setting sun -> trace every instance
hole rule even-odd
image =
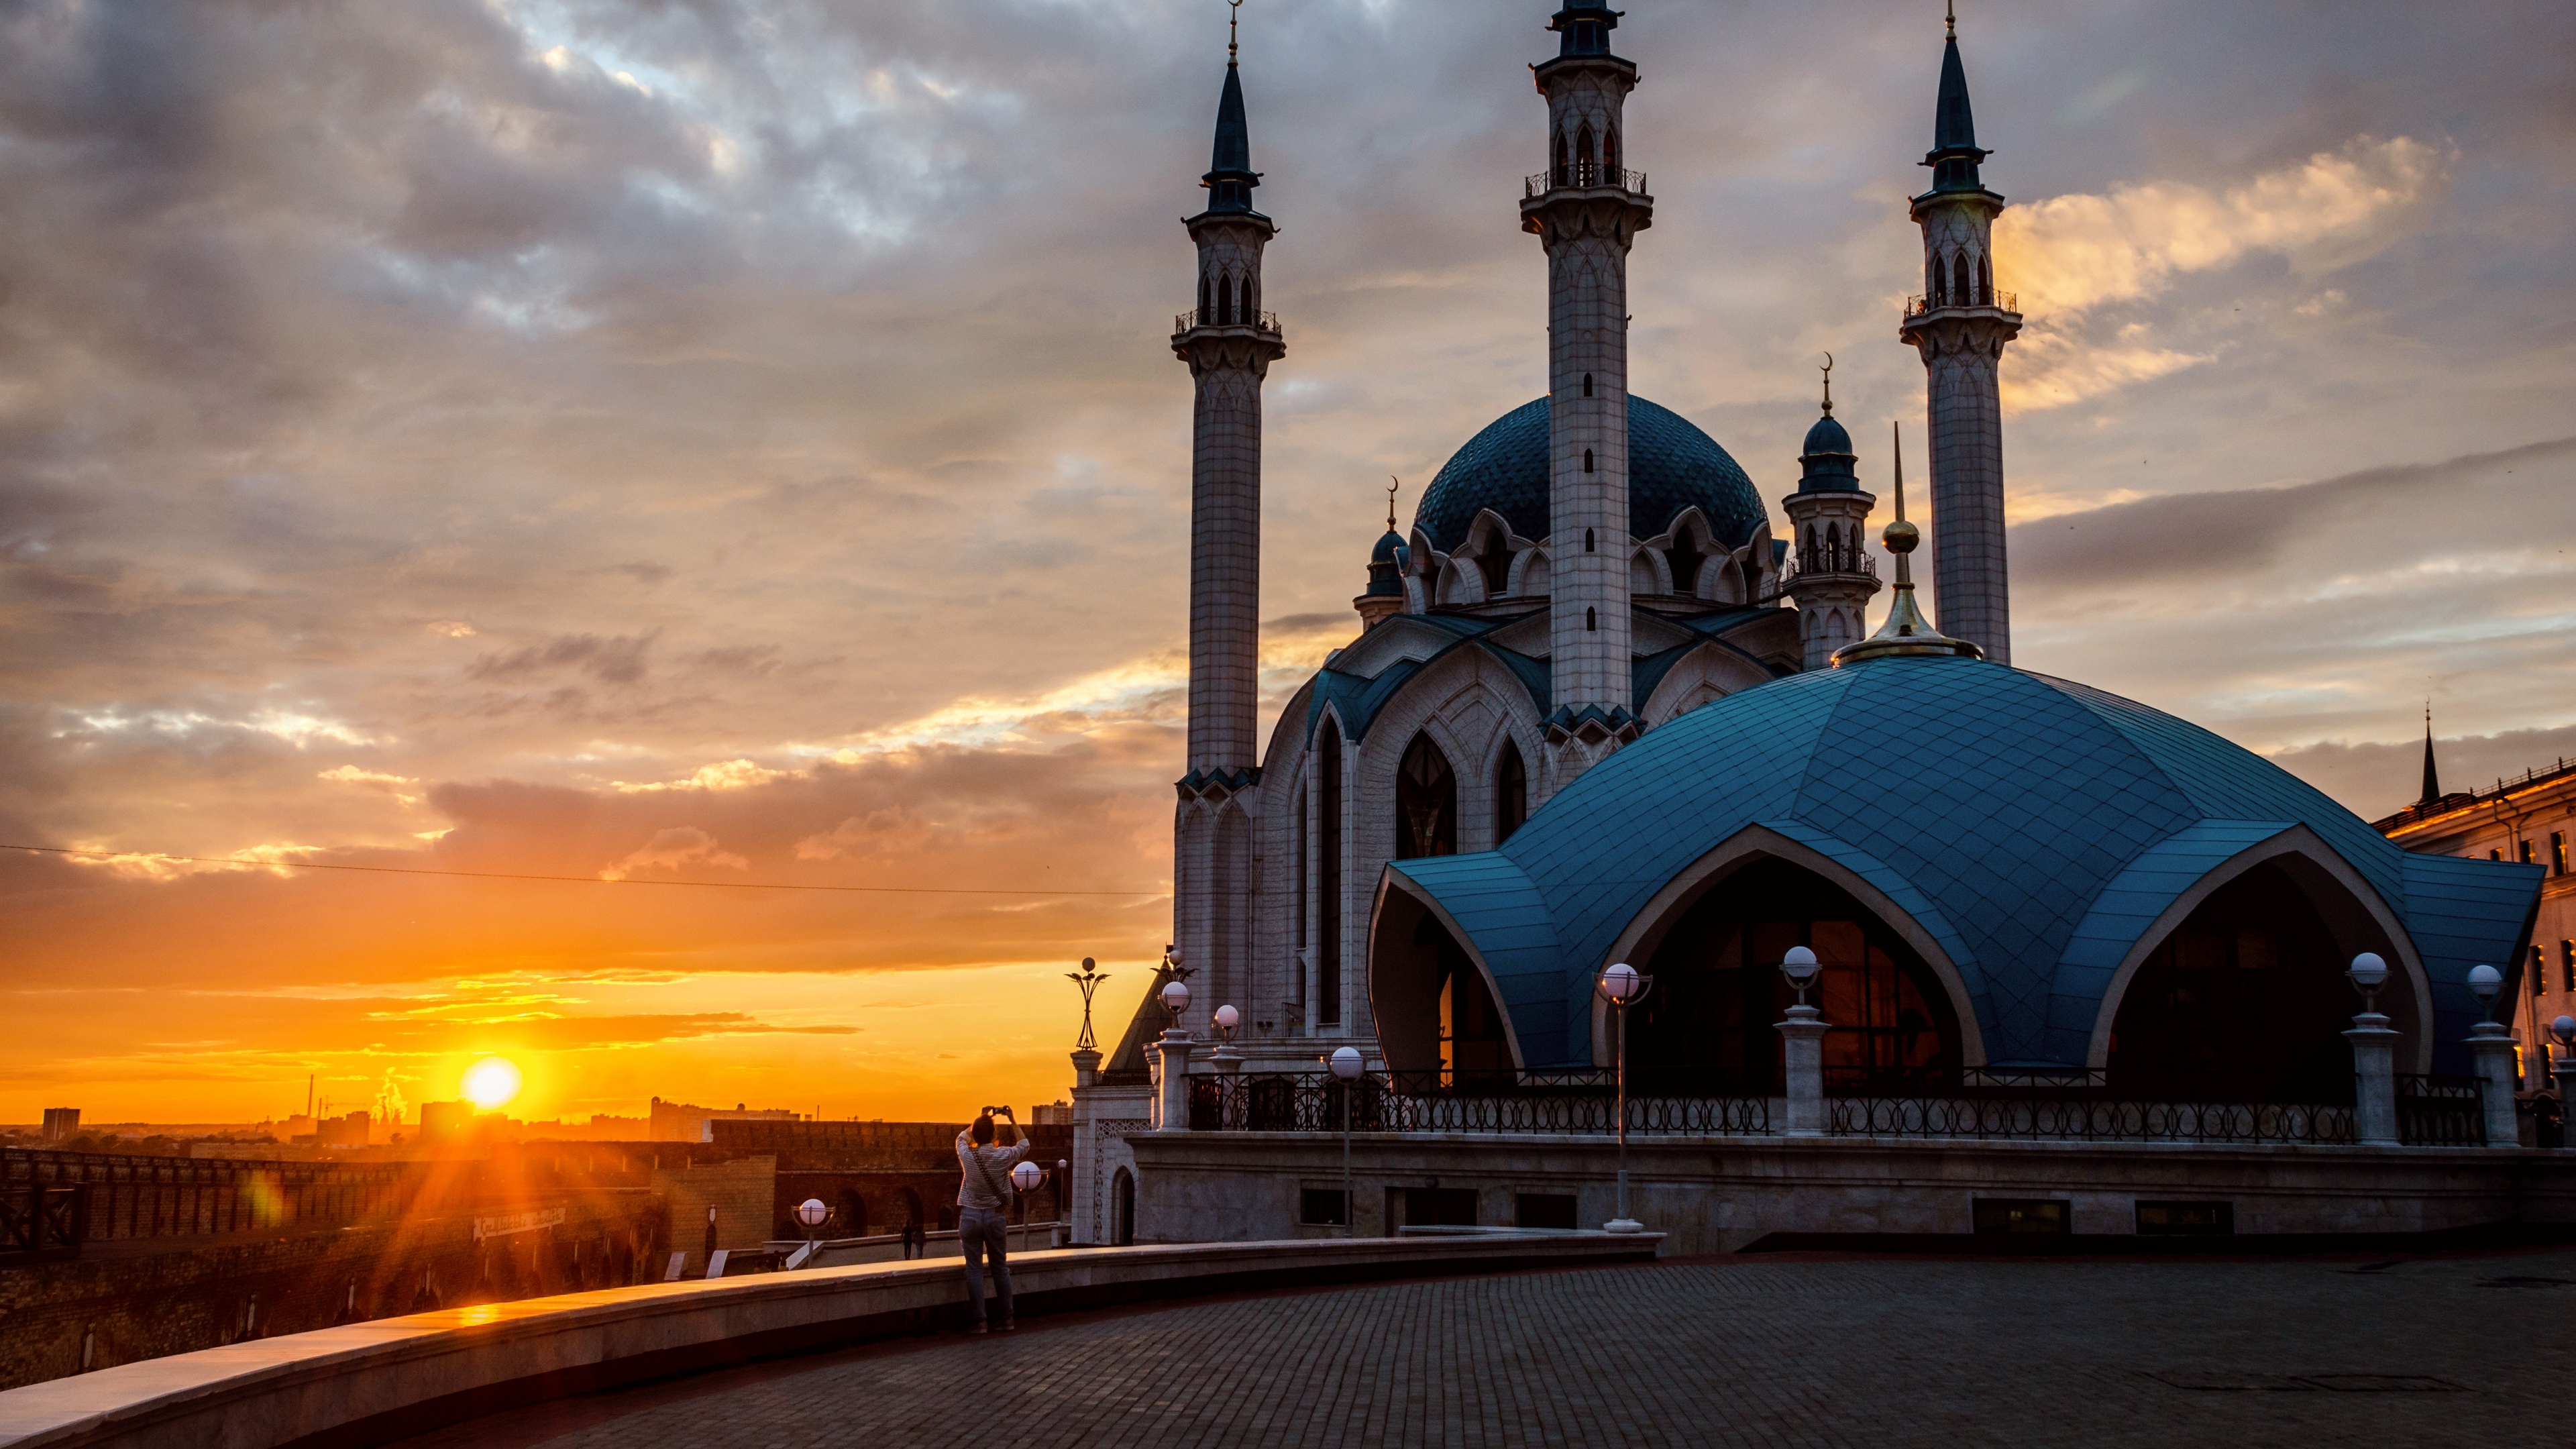
[[[460,1087],[464,1095],[485,1110],[497,1109],[517,1096],[522,1084],[522,1074],[514,1064],[505,1059],[494,1057],[478,1061],[466,1071]]]

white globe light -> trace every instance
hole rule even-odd
[[[1352,1080],[1361,1075],[1363,1064],[1362,1054],[1355,1047],[1343,1046],[1336,1049],[1329,1058],[1329,1066],[1334,1076],[1344,1080]]]
[[[1240,1014],[1237,1008],[1230,1004],[1218,1006],[1213,1015],[1214,1024],[1222,1030],[1230,1032],[1239,1025]]]
[[[829,1209],[821,1200],[810,1198],[798,1206],[795,1213],[797,1220],[807,1228],[818,1227],[829,1217]]]
[[[1036,1163],[1023,1161],[1012,1169],[1011,1179],[1015,1188],[1022,1192],[1032,1191],[1039,1186],[1043,1177],[1043,1171]]]
[[[1185,983],[1178,981],[1172,981],[1165,986],[1161,994],[1162,1002],[1167,1010],[1177,1013],[1185,1009],[1188,1003],[1190,994]]]
[[[1614,1002],[1626,1002],[1637,996],[1642,978],[1632,965],[1621,961],[1606,967],[1600,976],[1599,985],[1602,995]]]
[[[2390,969],[2384,959],[2376,953],[2363,952],[2353,958],[2347,973],[2350,980],[2362,990],[2374,990],[2386,982]]]
[[[2576,1017],[2561,1015],[2554,1019],[2550,1027],[2551,1035],[2563,1046],[2576,1046]]]
[[[2467,975],[2467,984],[2474,997],[2481,1002],[2492,1002],[2502,989],[2503,975],[2492,965],[2478,964]]]
[[[1820,969],[1818,957],[1811,948],[1801,945],[1788,948],[1784,953],[1780,968],[1793,989],[1803,991],[1813,983]]]

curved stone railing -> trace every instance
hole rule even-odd
[[[0,1393],[0,1449],[163,1449],[378,1443],[528,1403],[762,1357],[963,1326],[964,1285],[958,1264],[910,1262],[647,1285],[402,1316],[143,1361]],[[1659,1235],[1493,1233],[1466,1237],[1377,1238],[1041,1251],[1011,1261],[1021,1312],[1038,1314],[1222,1291],[1651,1259]]]

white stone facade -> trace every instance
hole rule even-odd
[[[2011,663],[2010,623],[1998,369],[2004,348],[2018,334],[2021,318],[1998,303],[1989,250],[1993,217],[2002,209],[2002,197],[1978,190],[1927,194],[1912,207],[1924,237],[1926,293],[1904,321],[1900,336],[1918,349],[1927,371],[1934,617],[1942,633],[1975,644],[1991,661]]]

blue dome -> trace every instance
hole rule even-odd
[[[1686,507],[1699,506],[1719,539],[1731,548],[1743,546],[1765,513],[1751,481],[1734,459],[1708,435],[1672,411],[1633,395],[1628,399],[1630,532],[1640,539],[1661,534]],[[1549,400],[1541,397],[1506,414],[1479,432],[1443,466],[1421,498],[1415,523],[1444,554],[1461,546],[1479,509],[1492,508],[1521,536],[1541,540],[1550,534]]]
[[[1404,537],[1391,529],[1377,541],[1371,556],[1371,563],[1399,563],[1399,555],[1404,546]]]
[[[2435,1070],[2466,1071],[2462,1039],[2479,1011],[2464,982],[2473,964],[2513,962],[2540,879],[2538,868],[2408,853],[2288,771],[2195,725],[2085,686],[1962,657],[1912,657],[1797,674],[1712,702],[1652,731],[1573,781],[1495,852],[1398,862],[1389,868],[1441,903],[1494,975],[1529,1068],[1588,1060],[1591,976],[1661,890],[1729,839],[1755,826],[1834,863],[1911,919],[1954,968],[1988,1064],[2083,1066],[2117,968],[2165,911],[2204,877],[2246,851],[2298,849],[2345,883],[2364,914],[2395,921],[2429,981]]]
[[[1828,411],[1811,427],[1802,445],[1800,493],[1859,490],[1854,453],[1848,433]]]
[[[1850,437],[1842,425],[1829,414],[1822,416],[1806,435],[1802,447],[1802,454],[1809,455],[1833,454],[1850,455],[1854,453]]]

